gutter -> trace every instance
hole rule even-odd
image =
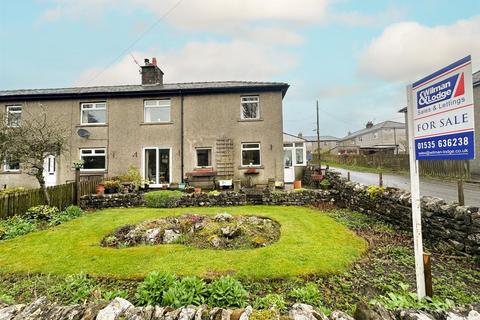
[[[180,122],[181,128],[181,145],[180,149],[181,165],[181,183],[184,183],[184,95],[181,89],[180,90],[180,95],[181,101],[180,99],[181,105],[180,103],[181,118]]]

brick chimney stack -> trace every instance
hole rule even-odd
[[[164,73],[161,70],[157,65],[157,61],[155,57],[153,57],[151,63],[148,58],[144,60],[145,65],[141,67],[142,83],[142,85],[163,85],[163,77]]]

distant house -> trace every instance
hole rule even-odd
[[[475,159],[470,161],[470,173],[475,176],[480,176],[480,70],[472,74],[473,80],[473,89],[474,101],[475,109],[474,107],[475,119],[475,141],[476,154]],[[407,108],[405,107],[401,109],[400,108],[399,112],[404,113],[406,122],[408,125]],[[408,130],[407,132],[407,153],[408,151]]]
[[[327,152],[329,152],[337,147],[339,139],[338,137],[330,136],[320,136],[320,149],[322,153]],[[307,143],[306,142],[307,150],[307,157],[315,151],[318,147],[317,140],[318,140],[317,136],[305,136],[302,138],[306,139]]]
[[[382,152],[385,153],[397,154],[406,152],[407,141],[406,128],[405,123],[402,123],[394,121],[385,121],[374,125],[373,122],[369,121],[365,128],[348,134],[348,135],[338,140],[338,146],[333,151],[338,154],[369,154]]]

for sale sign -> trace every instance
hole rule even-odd
[[[475,154],[474,147],[475,143],[474,124],[474,113],[471,57],[468,56],[412,84],[414,102],[413,125],[416,160],[448,160],[473,159]]]

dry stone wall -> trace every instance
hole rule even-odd
[[[279,313],[274,311],[268,318],[257,315],[255,310],[250,306],[240,309],[210,308],[206,306],[187,306],[176,309],[169,307],[150,306],[142,307],[137,307],[127,300],[120,298],[116,298],[109,303],[104,303],[63,306],[49,301],[43,297],[29,304],[5,305],[0,300],[0,319],[5,320],[27,319],[32,320],[121,320],[239,320],[260,319],[271,320],[280,319],[303,320],[377,320],[381,319],[386,320],[438,319],[457,320],[478,320],[480,316],[480,305],[471,305],[453,310],[429,312],[409,309],[389,311],[378,305],[374,306],[359,304],[353,318],[342,311],[335,311],[328,317],[323,313],[310,305],[298,303],[293,305],[286,314],[281,317]]]
[[[480,212],[478,207],[463,206],[453,203],[447,203],[441,199],[433,197],[421,197],[423,238],[441,248],[456,251],[457,253],[480,256]],[[329,172],[328,177],[332,185],[332,193],[338,205],[374,216],[399,228],[408,231],[412,231],[411,208],[411,197],[409,192],[393,188],[386,188],[370,187],[344,179],[334,172]]]

